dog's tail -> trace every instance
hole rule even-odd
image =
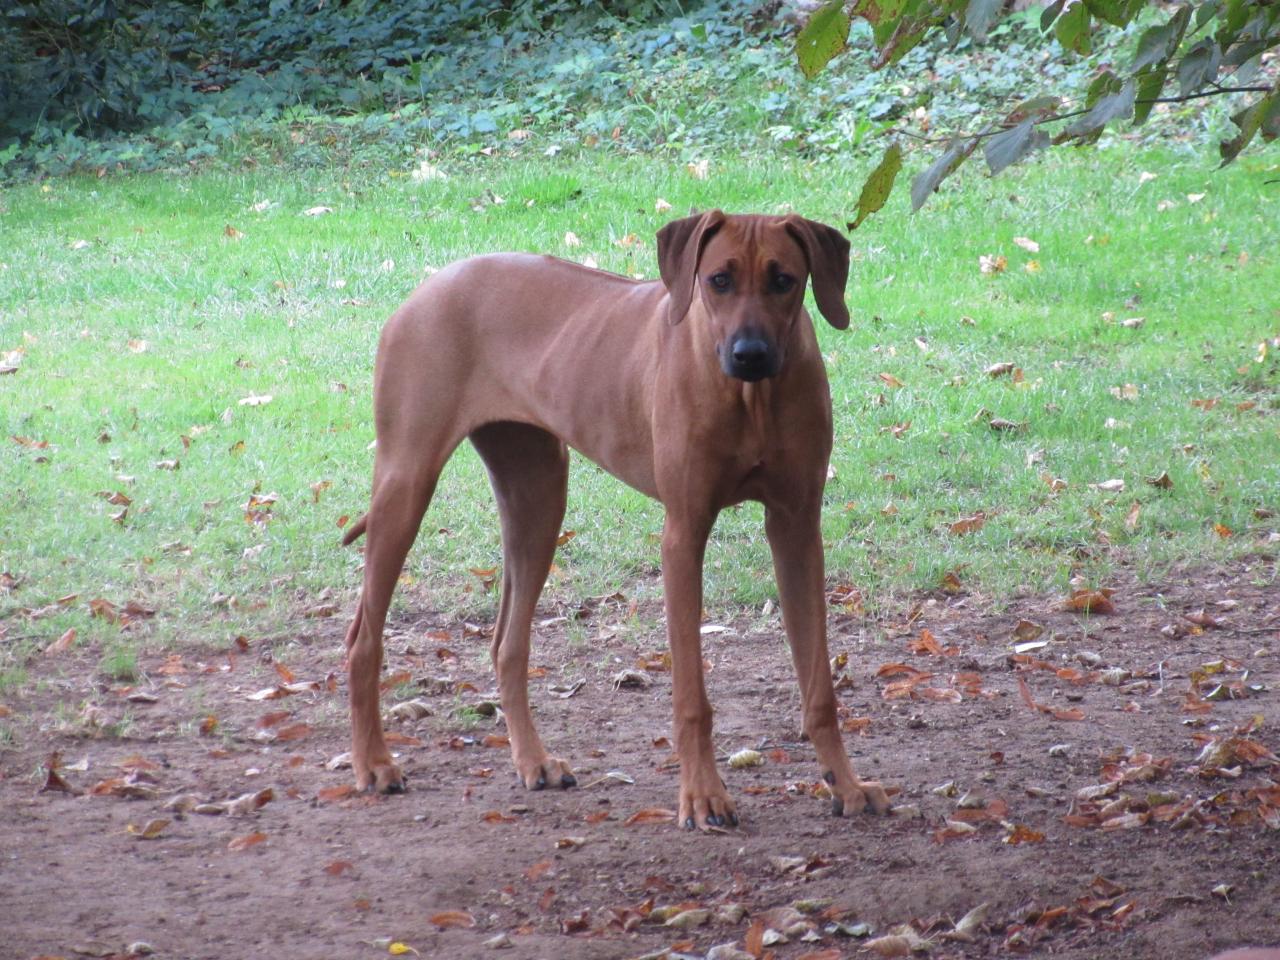
[[[361,537],[366,531],[368,515],[366,513],[354,523],[344,534],[342,538],[342,546],[348,546]]]

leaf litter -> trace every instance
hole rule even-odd
[[[322,881],[290,909],[317,939],[350,951],[358,935],[328,917],[382,916],[381,927],[423,954],[494,949],[530,936],[563,939],[562,956],[633,956],[664,949],[704,958],[719,945],[752,956],[850,956],[851,941],[1021,951],[1073,943],[1114,954],[1134,928],[1158,936],[1163,916],[1142,907],[1174,892],[1243,942],[1266,910],[1248,876],[1249,850],[1263,851],[1280,827],[1273,659],[1254,653],[1280,644],[1265,592],[1249,585],[1256,576],[1204,579],[1152,589],[1118,576],[1094,592],[1119,612],[1094,619],[1096,600],[1069,610],[1056,597],[1027,597],[1000,615],[982,613],[964,592],[869,615],[860,604],[832,603],[832,669],[841,677],[839,715],[860,772],[901,787],[896,817],[842,823],[824,815],[812,747],[794,735],[799,700],[777,629],[723,617],[706,644],[733,643],[733,659],[714,657],[721,771],[747,827],[727,837],[690,836],[674,826],[675,767],[666,766],[670,665],[663,649],[645,642],[593,667],[556,650],[564,626],[545,627],[533,690],[588,679],[572,698],[539,700],[542,736],[572,757],[581,783],[605,780],[610,788],[527,794],[510,786],[503,736],[465,728],[449,698],[494,686],[480,660],[488,639],[453,628],[448,662],[412,642],[389,642],[387,676],[403,683],[448,663],[448,683],[418,688],[431,712],[406,721],[405,741],[391,745],[410,775],[410,794],[388,798],[358,794],[347,771],[325,769],[347,741],[342,681],[297,679],[326,676],[345,624],[302,617],[300,630],[327,637],[325,651],[290,645],[287,662],[238,656],[227,671],[206,654],[143,656],[142,670],[180,683],[173,696],[193,696],[189,731],[142,750],[20,727],[23,747],[76,748],[77,764],[33,753],[45,790],[24,800],[53,841],[91,809],[122,811],[109,841],[74,833],[78,844],[131,842],[112,857],[159,857],[168,875],[197,877],[212,858],[252,888],[267,862],[290,860]],[[465,897],[427,871],[422,885],[351,890],[391,861],[428,864],[427,850],[444,850],[453,874],[477,878]],[[889,864],[902,855],[969,878],[974,888],[944,901],[921,894],[918,871],[894,872]],[[1174,839],[1192,830],[1224,853],[1208,882]],[[162,731],[176,702],[135,707],[137,732]],[[1028,853],[1015,881],[988,869],[999,849]],[[612,689],[609,679],[638,658],[637,672],[657,691]],[[1065,760],[1048,749],[1068,728],[1073,745]],[[3,703],[39,712],[39,701],[20,693]],[[39,671],[85,654],[75,643]],[[950,797],[914,786],[954,780]],[[750,751],[764,762],[729,764],[734,751]],[[1144,869],[1116,876],[1114,864],[1142,860]],[[45,834],[23,830],[18,843],[43,843]],[[210,916],[235,941],[242,927]],[[46,952],[31,924],[29,953]],[[859,857],[850,859],[849,829],[857,831]],[[124,693],[99,695],[108,713]],[[1189,646],[1201,637],[1215,640],[1209,652]],[[624,612],[597,609],[588,618],[620,617]],[[852,894],[857,907],[831,913]],[[18,781],[0,780],[6,800]],[[832,594],[861,597],[852,584]]]

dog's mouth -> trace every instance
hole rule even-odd
[[[744,334],[736,337],[729,343],[728,348],[719,350],[722,369],[729,376],[748,382],[755,382],[777,375],[781,365],[780,354],[776,347],[763,338],[750,334]]]

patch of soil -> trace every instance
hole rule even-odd
[[[94,658],[71,651],[31,662],[29,684],[2,700],[12,738],[0,750],[0,957],[118,955],[142,940],[161,957],[378,957],[402,942],[423,956],[545,958],[703,957],[721,943],[779,959],[875,956],[865,945],[906,925],[935,958],[1010,956],[1199,960],[1232,944],[1280,942],[1278,707],[1280,616],[1273,559],[1150,585],[1117,579],[1110,615],[1067,612],[1060,597],[1022,597],[998,612],[981,596],[939,594],[873,620],[856,612],[856,597],[834,593],[830,629],[847,740],[858,772],[899,788],[892,817],[832,818],[810,747],[797,733],[799,700],[777,612],[711,624],[703,639],[723,772],[744,821],[738,830],[702,835],[679,830],[659,812],[675,805],[676,773],[668,741],[671,697],[659,613],[613,597],[582,610],[541,609],[530,684],[544,741],[576,764],[577,789],[528,793],[514,783],[487,661],[488,626],[402,618],[388,636],[386,708],[415,699],[420,718],[389,721],[411,789],[401,797],[354,796],[350,771],[326,766],[348,748],[340,620],[310,621],[292,641],[143,655],[144,680],[126,688],[92,680]],[[761,764],[731,768],[726,757],[750,747]],[[615,689],[614,677],[632,669],[644,683]],[[60,780],[46,778],[52,753],[60,754]],[[151,622],[153,641],[173,626]]]

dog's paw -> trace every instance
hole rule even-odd
[[[375,792],[381,794],[391,794],[404,793],[407,789],[405,776],[395,763],[387,762],[374,764],[366,770],[357,770],[357,789],[363,792]]]
[[[688,784],[682,782],[679,794],[678,814],[677,823],[686,829],[697,829],[703,831],[720,830],[740,825],[734,804],[718,775],[713,770],[710,777],[700,779],[713,782],[700,784],[696,782]]]
[[[836,778],[831,774],[823,776],[830,785],[832,796],[832,814],[838,817],[855,815],[869,809],[873,814],[886,815],[891,809],[889,796],[880,782],[854,780],[851,786],[842,788],[834,782]]]
[[[538,761],[523,763],[516,762],[517,774],[527,790],[541,790],[549,788],[557,788],[566,789],[577,785],[577,780],[567,762],[559,758],[547,756]]]

